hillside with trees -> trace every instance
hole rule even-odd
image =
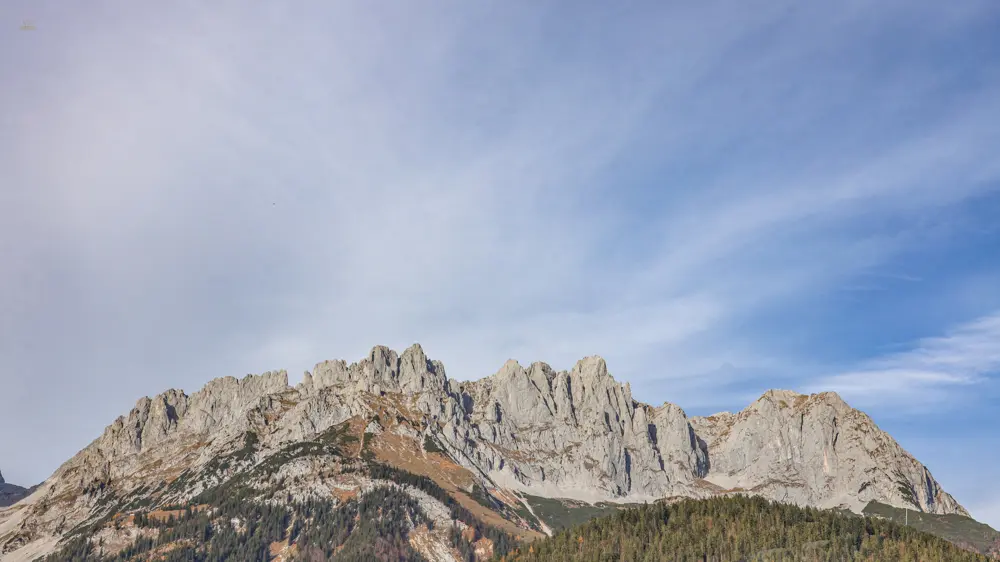
[[[978,562],[989,560],[984,555],[964,550],[938,537],[883,519],[776,503],[757,497],[733,496],[699,501],[686,500],[670,505],[660,503],[622,511],[557,533],[553,537],[522,546],[507,556],[498,557],[502,561],[587,562],[629,561],[634,562],[734,562],[769,561],[837,562],[848,561],[888,562]]]
[[[477,545],[488,544],[490,553],[507,554],[516,543],[505,533],[482,523],[430,479],[373,462],[364,462],[358,467],[377,482],[385,483],[343,502],[321,499],[299,501],[276,494],[263,501],[250,488],[233,485],[229,482],[202,494],[189,504],[137,511],[128,517],[122,514],[84,530],[58,552],[46,558],[43,562],[134,562],[152,560],[163,562],[266,562],[274,560],[309,562],[365,562],[375,560],[389,562],[420,562],[426,558],[411,546],[410,535],[415,529],[434,529],[437,524],[413,498],[412,490],[416,490],[442,503],[449,511],[450,554],[458,559],[472,561],[490,557],[476,554]],[[97,529],[110,526],[122,532],[130,532],[139,537],[118,552],[107,552],[102,543],[92,538]]]

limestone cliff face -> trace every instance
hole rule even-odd
[[[927,470],[867,417],[830,393],[807,396],[772,390],[739,414],[724,413],[704,418],[688,418],[680,407],[668,403],[655,407],[634,400],[629,385],[616,382],[600,357],[583,358],[569,371],[557,372],[542,362],[526,367],[509,360],[495,375],[465,384],[448,379],[443,364],[429,360],[418,344],[400,354],[379,345],[359,362],[324,361],[292,388],[284,371],[216,379],[190,396],[177,389],[139,400],[132,411],[114,421],[96,440],[62,466],[28,498],[0,513],[0,559],[17,561],[52,549],[61,534],[92,518],[110,499],[146,493],[241,447],[243,436],[252,431],[260,440],[258,460],[288,444],[311,439],[332,426],[353,418],[373,419],[376,401],[393,399],[416,440],[432,439],[486,487],[543,496],[592,500],[638,501],[677,496],[698,497],[742,491],[800,504],[860,510],[870,500],[932,512],[967,514],[937,483]]]
[[[967,515],[965,509],[940,487],[925,467],[903,449],[865,414],[850,407],[836,393],[824,393],[807,396],[788,391],[772,390],[738,414],[725,413],[691,420],[696,432],[707,443],[711,469],[706,479],[723,489],[743,489],[785,502],[829,508],[844,507],[858,512],[871,500],[937,514],[956,513]]]
[[[602,358],[591,357],[580,360],[570,372],[556,372],[544,363],[535,363],[526,369],[511,360],[494,376],[462,386],[458,391],[461,407],[447,419],[442,433],[447,441],[490,477],[509,486],[544,495],[586,499],[647,498],[696,494],[695,479],[704,473],[706,462],[684,413],[670,404],[657,409],[635,401],[627,384],[623,386],[611,377]]]
[[[375,347],[366,359],[349,366],[344,361],[329,361],[319,364],[298,389],[309,396],[325,388],[338,387],[347,395],[362,393],[400,393],[412,397],[420,412],[435,421],[437,437],[458,462],[502,485],[539,494],[595,500],[611,498],[656,498],[675,495],[696,495],[699,489],[693,482],[707,471],[707,460],[683,411],[669,403],[657,409],[635,401],[627,384],[623,386],[612,378],[603,359],[596,357],[584,358],[571,371],[558,373],[544,363],[534,363],[526,369],[514,361],[508,361],[498,373],[480,381],[458,384],[448,380],[440,363],[429,361],[420,346],[412,346],[400,356],[385,347]]]

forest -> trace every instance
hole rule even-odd
[[[881,562],[959,562],[986,561],[986,557],[962,549],[938,537],[882,519],[776,503],[757,497],[731,496],[704,500],[686,500],[670,505],[659,503],[626,510],[559,532],[552,537],[521,546],[509,555],[499,557],[502,561],[645,562],[749,562],[758,561],[833,562],[856,561]]]

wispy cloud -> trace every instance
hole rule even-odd
[[[993,9],[990,2],[971,2],[942,16],[934,3],[853,1],[833,7],[800,3],[651,5],[632,11],[594,5],[505,6],[454,2],[439,10],[345,2],[320,8],[250,10],[185,3],[143,8],[109,4],[79,12],[31,2],[37,33],[2,38],[1,67],[20,70],[0,96],[0,205],[10,210],[0,224],[0,356],[6,373],[0,427],[13,426],[43,410],[61,413],[0,444],[0,455],[36,480],[142,395],[175,386],[193,390],[212,377],[278,368],[303,369],[324,358],[358,358],[376,342],[402,347],[418,340],[458,378],[484,377],[510,357],[568,368],[581,355],[603,354],[617,378],[645,383],[647,400],[702,404],[727,394],[718,386],[761,384],[806,362],[772,345],[806,330],[805,323],[764,331],[759,317],[849,284],[914,248],[926,229],[965,201],[996,189],[1000,77],[973,66],[928,63],[921,48],[963,41]],[[942,368],[899,363],[863,369],[904,371],[924,385]],[[53,445],[32,458],[21,454],[42,438]],[[909,36],[893,27],[905,20]]]
[[[834,390],[860,405],[885,405],[897,404],[921,406],[949,398],[949,392],[958,388],[979,383],[1000,372],[1000,312],[995,312],[956,327],[943,336],[924,338],[915,343],[911,349],[879,357],[868,361],[855,370],[822,378],[808,387],[810,391]]]

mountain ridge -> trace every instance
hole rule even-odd
[[[871,501],[933,513],[969,515],[933,478],[928,470],[864,415],[832,392],[809,395],[770,390],[740,412],[688,418],[683,409],[669,402],[657,407],[632,399],[630,384],[616,381],[599,355],[582,358],[571,370],[558,372],[540,361],[525,367],[509,359],[497,373],[472,382],[448,379],[443,363],[429,359],[417,343],[400,353],[378,345],[361,361],[324,360],[292,387],[285,370],[213,379],[191,396],[176,388],[138,400],[134,408],[107,426],[102,435],[61,466],[31,497],[0,513],[0,554],[13,560],[51,551],[66,532],[96,517],[108,497],[119,498],[161,485],[156,501],[183,500],[214,484],[208,479],[189,489],[169,490],[185,473],[205,473],[213,461],[239,451],[250,432],[258,442],[250,455],[253,462],[354,419],[375,444],[376,454],[402,464],[428,452],[422,443],[432,440],[462,476],[453,493],[472,495],[477,486],[498,497],[527,494],[543,497],[623,503],[682,497],[703,498],[734,493],[749,493],[784,502],[860,512]]]

